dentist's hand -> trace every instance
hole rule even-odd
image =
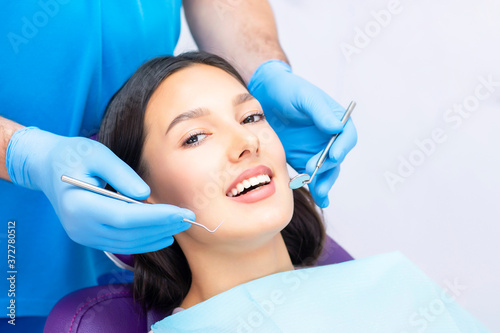
[[[272,60],[261,64],[252,76],[248,85],[251,94],[256,97],[263,107],[267,120],[276,132],[284,147],[288,163],[298,172],[312,174],[322,151],[326,146],[332,135],[342,130],[341,119],[346,110],[320,89],[302,78],[293,74],[289,66],[284,62],[277,60]],[[353,122],[349,120],[331,148],[328,157],[309,186],[310,191],[316,203],[323,208],[329,205],[328,194],[338,176],[340,169],[340,164],[348,153],[355,145],[357,141],[357,134]]]
[[[145,200],[149,195],[150,189],[134,171],[103,145],[95,141],[80,137],[71,138],[59,136],[33,127],[17,130],[12,136],[7,150],[6,159],[8,173],[13,183],[32,189],[43,191],[50,201],[69,237],[75,242],[98,249],[119,254],[129,254],[155,251],[173,244],[173,235],[189,228],[190,224],[181,221],[184,217],[195,220],[194,213],[186,209],[161,204],[149,205],[131,204],[90,192],[61,181],[61,176],[66,175],[102,187],[107,182],[120,193],[138,200]]]

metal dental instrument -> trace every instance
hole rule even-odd
[[[62,181],[73,185],[87,190],[96,193],[116,199],[124,201],[129,203],[144,204],[143,202],[138,201],[117,193],[93,185],[73,178],[68,176],[63,175],[61,178]],[[184,218],[183,221],[189,223],[196,225],[203,228],[209,232],[214,233],[222,224],[225,220],[222,221],[215,229],[211,230],[204,225],[194,221]]]
[[[324,162],[332,145],[341,132],[339,132],[332,137],[320,157],[316,165],[316,168],[311,176],[305,173],[297,175],[290,180],[289,187],[292,189],[297,189],[311,182],[317,172]],[[341,120],[344,127],[349,118],[353,110],[357,103],[352,100]]]

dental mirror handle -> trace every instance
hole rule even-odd
[[[332,136],[332,137],[320,157],[316,165],[316,168],[313,173],[310,179],[312,179],[318,170],[323,164],[332,145],[338,136],[342,132],[340,132]],[[356,105],[356,101],[351,101],[346,111],[341,120],[341,122],[343,126],[344,127],[348,120],[353,110]]]

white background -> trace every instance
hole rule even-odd
[[[342,171],[330,194],[330,206],[326,210],[328,233],[356,258],[399,250],[414,262],[436,282],[446,288],[446,281],[458,283],[465,288],[456,294],[456,300],[494,332],[500,332],[500,262],[499,258],[500,213],[500,2],[492,0],[461,1],[443,0],[360,1],[342,0],[336,1],[270,0],[277,22],[281,43],[291,62],[295,73],[317,85],[345,107],[352,99],[359,103],[352,117],[358,132],[358,143],[342,165]],[[397,175],[402,159],[415,162],[414,170],[408,172],[391,188],[385,176],[388,171]],[[196,48],[184,20],[176,53]],[[441,129],[445,139],[425,154],[415,143],[430,140],[435,129]],[[484,86],[480,91],[485,96],[480,100],[475,97],[475,88],[481,84],[480,77],[498,82],[491,93]],[[445,119],[448,110],[465,103],[469,110],[458,120]],[[340,46],[349,44],[356,49],[356,53],[346,56]],[[369,35],[363,41],[358,31],[364,31]]]

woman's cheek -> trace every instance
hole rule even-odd
[[[184,161],[174,154],[171,154],[167,157],[163,157],[155,159],[154,164],[149,165],[151,172],[149,181],[152,193],[157,202],[174,205],[181,207],[185,207],[186,203],[186,196],[190,193],[189,189],[190,173],[189,166],[183,166],[185,165]]]
[[[282,144],[275,132],[273,131],[274,136],[272,141],[271,139],[270,143],[270,147],[272,151],[273,156],[275,156],[277,162],[284,164],[286,168],[286,157],[283,145]]]
[[[260,126],[256,126],[256,133],[254,133],[258,136],[260,143],[261,147],[271,147],[275,146],[278,141],[279,145],[281,145],[281,143],[277,135],[274,131],[270,126],[270,125],[266,123],[262,123],[262,125]]]
[[[222,184],[218,183],[214,178],[214,175],[217,175],[217,171],[210,162],[217,157],[207,158],[197,157],[194,163],[192,162],[184,168],[179,168],[181,174],[178,178],[178,186],[180,190],[179,196],[184,202],[184,207],[188,208],[194,211],[204,211],[209,207],[209,203],[218,195],[222,192],[221,188]]]
[[[267,122],[264,122],[260,128],[259,127],[259,132],[258,134],[261,141],[261,145],[264,144],[268,145],[277,151],[282,149],[284,154],[284,150],[281,142],[277,134]]]

